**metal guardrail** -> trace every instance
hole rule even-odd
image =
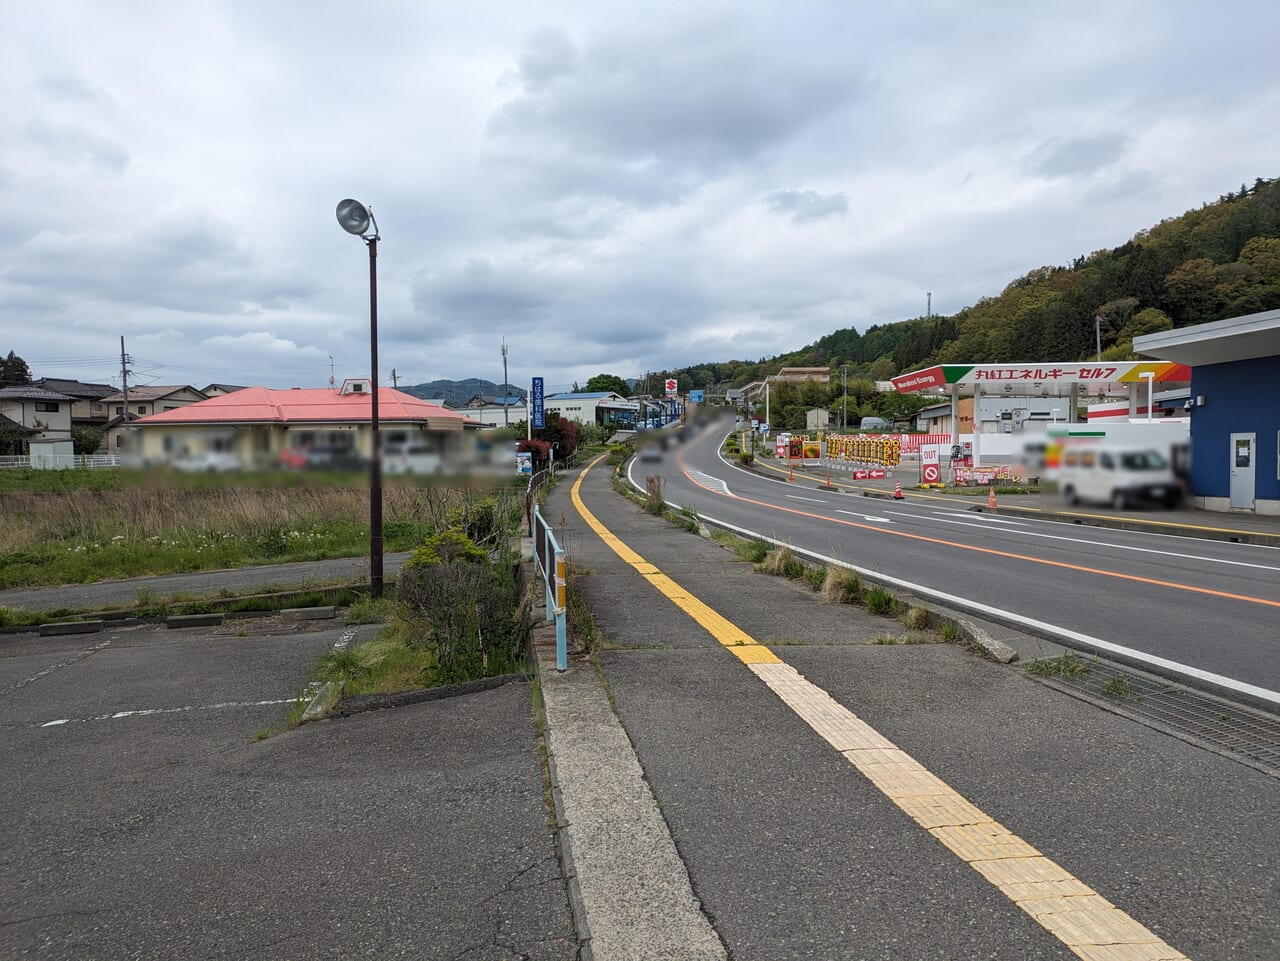
[[[551,526],[541,514],[540,508],[534,507],[533,512],[533,541],[535,569],[543,581],[546,589],[546,608],[548,621],[554,619],[556,623],[556,669],[562,672],[567,669],[567,650],[565,552],[556,541]]]

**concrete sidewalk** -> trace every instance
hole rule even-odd
[[[814,692],[816,715],[869,725],[865,738],[883,737],[968,805],[1069,872],[1071,891],[1093,890],[1137,926],[1091,956],[1113,959],[1204,957],[1271,959],[1280,955],[1280,920],[1272,909],[1275,878],[1266,866],[1280,860],[1280,781],[1045,687],[1015,668],[1001,667],[858,607],[822,604],[803,584],[754,573],[734,555],[643,511],[610,489],[610,469],[600,464],[586,476],[581,495],[598,521],[644,561],[627,564],[582,520],[569,495],[577,474],[566,474],[548,496],[544,515],[564,522],[556,529],[600,630],[599,679],[591,662],[576,658],[567,675],[546,674],[546,711],[564,846],[570,856],[582,931],[623,930],[634,940],[633,953],[597,954],[602,957],[718,957],[716,945],[703,941],[696,950],[643,953],[643,944],[669,945],[662,933],[705,922],[734,959],[921,958],[1069,958],[1060,924],[988,879],[980,856],[958,856],[936,830],[925,830],[836,749],[830,737],[761,680],[761,675],[654,588],[661,574],[676,582],[676,597],[690,597],[744,629],[798,686]],[[619,870],[660,890],[647,917],[635,917],[636,895],[609,877]],[[642,841],[614,839],[589,825],[632,822],[644,810]],[[645,790],[636,795],[637,776],[576,777],[574,771],[634,770],[620,755],[633,749]],[[618,724],[626,737],[577,736],[588,716],[594,729]],[[597,708],[611,704],[614,722]]]

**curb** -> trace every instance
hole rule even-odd
[[[555,823],[556,846],[560,856],[561,867],[567,889],[570,911],[579,942],[579,961],[594,961],[586,909],[568,835],[568,821],[565,811],[556,761],[550,749],[546,732],[549,728],[545,699],[541,699],[544,732],[543,738]],[[534,653],[540,677],[546,670],[557,671],[553,652],[549,656],[544,649],[535,647]]]
[[[502,687],[509,683],[528,682],[528,676],[523,674],[505,674],[456,684],[392,694],[379,694],[359,695],[341,700],[335,699],[336,706],[324,716],[331,718],[344,718],[371,711],[394,708],[441,699],[477,693]]]
[[[91,633],[100,633],[103,629],[105,623],[101,620],[88,621],[62,622],[39,625],[38,632],[40,636],[58,636]]]

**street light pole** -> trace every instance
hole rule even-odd
[[[376,222],[370,209],[352,199],[345,199],[338,204],[336,213],[339,224],[349,233],[359,236],[365,241],[369,252],[370,292],[370,338],[371,432],[372,454],[370,465],[370,591],[372,598],[382,598],[384,589],[383,564],[382,480],[379,423],[379,410],[377,312],[377,283],[376,268],[377,244],[380,239]]]

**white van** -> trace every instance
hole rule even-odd
[[[1182,491],[1168,459],[1152,447],[1099,446],[1067,447],[1063,450],[1058,475],[1059,488],[1068,502],[1074,505],[1084,501],[1107,503],[1117,509],[1124,509],[1132,505],[1158,502],[1171,509],[1181,501]]]

